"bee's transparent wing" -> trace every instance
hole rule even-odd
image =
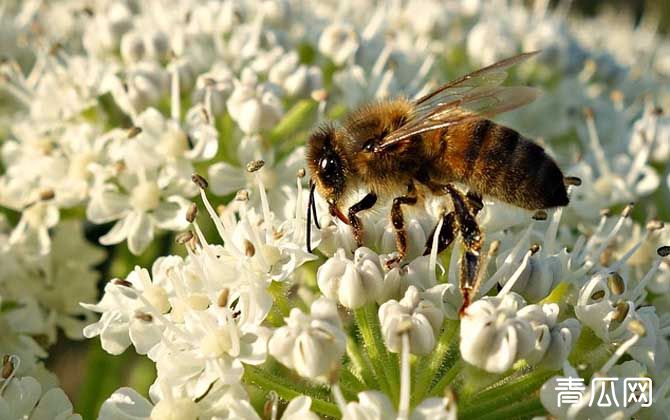
[[[535,88],[522,86],[512,87],[501,87],[500,84],[506,79],[508,68],[537,54],[539,52],[531,52],[522,54],[503,60],[450,82],[415,101],[415,109],[409,120],[398,129],[390,133],[375,147],[375,151],[382,151],[396,145],[401,142],[409,141],[415,135],[473,119],[490,117],[517,108],[535,100],[540,94],[539,90]]]

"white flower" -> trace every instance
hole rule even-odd
[[[240,387],[232,387],[213,385],[204,395],[194,396],[182,395],[178,393],[172,395],[156,392],[152,387],[150,394],[151,402],[130,388],[121,388],[117,390],[102,404],[98,418],[100,420],[156,420],[171,419],[175,420],[194,419],[248,419],[258,420],[259,418],[248,402],[246,392]],[[163,386],[165,392],[171,388]]]
[[[81,416],[73,413],[73,406],[61,388],[54,388],[45,390],[35,378],[28,376],[19,378],[12,378],[8,384],[2,384],[3,392],[0,393],[0,418],[7,419],[16,419],[35,420],[48,419],[71,420],[81,420]]]
[[[384,341],[389,350],[396,353],[401,351],[402,343],[401,334],[409,332],[410,352],[417,355],[429,354],[435,346],[436,338],[440,331],[444,316],[443,312],[430,301],[421,299],[419,292],[414,286],[410,285],[401,301],[391,300],[381,305],[379,309],[379,315]]]
[[[165,186],[159,185],[155,176],[146,176],[140,167],[140,172],[133,174],[121,174],[118,180],[122,188],[112,183],[105,183],[93,190],[87,208],[87,218],[96,223],[107,223],[111,221],[117,221],[110,231],[100,238],[100,243],[107,245],[116,244],[127,239],[129,250],[135,254],[140,254],[147,248],[153,239],[155,228],[174,230],[184,230],[188,225],[185,215],[189,204],[183,197],[176,195],[170,195],[170,190]]]
[[[320,52],[331,59],[336,65],[342,65],[350,61],[354,56],[359,46],[358,36],[353,27],[349,24],[333,23],[324,29],[319,39],[318,46]]]
[[[530,324],[534,338],[534,344],[532,350],[524,356],[527,362],[534,366],[541,363],[551,369],[557,369],[561,367],[570,353],[581,331],[581,325],[575,318],[570,318],[558,323],[559,308],[557,304],[546,304],[542,305],[530,305],[519,310],[518,317],[525,320]]]
[[[346,336],[342,330],[341,322],[334,302],[325,298],[320,298],[311,304],[311,314],[307,315],[296,308],[292,309],[289,317],[285,319],[287,325],[279,328],[274,332],[268,344],[270,354],[286,366],[295,370],[301,375],[308,378],[327,378],[330,373],[339,366],[344,353]]]
[[[467,48],[468,54],[477,64],[484,65],[492,64],[500,59],[513,55],[518,50],[518,41],[515,40],[509,28],[509,22],[489,17],[481,20],[470,30],[467,40]]]
[[[103,349],[112,354],[121,354],[132,342],[138,354],[145,354],[159,342],[165,325],[154,318],[170,311],[171,307],[170,297],[175,294],[165,272],[167,267],[174,267],[176,257],[169,257],[156,260],[152,268],[153,276],[153,282],[147,270],[137,267],[128,276],[125,280],[116,279],[109,282],[105,287],[105,294],[99,303],[94,305],[85,303],[80,304],[85,308],[102,314],[99,321],[87,326],[84,330],[84,336],[90,338],[99,335]]]
[[[666,115],[661,114],[661,110],[651,107],[647,107],[643,115],[633,123],[629,147],[629,151],[634,155],[641,153],[650,153],[650,161],[657,163],[667,162],[670,157],[670,117]]]
[[[384,394],[378,391],[365,391],[358,394],[358,402],[349,402],[343,415],[343,420],[384,420],[397,418],[397,414],[388,397]],[[409,418],[411,420],[457,420],[456,407],[453,401],[446,398],[431,398],[425,400],[416,406],[412,411]]]
[[[368,248],[360,248],[355,251],[353,262],[346,257],[344,250],[339,249],[334,256],[320,266],[317,272],[317,279],[320,290],[325,296],[335,300],[347,308],[356,309],[376,301],[382,290],[383,282],[383,275],[378,256]]]
[[[275,66],[270,69],[268,76],[269,81],[282,87],[288,96],[307,96],[312,92],[322,87],[322,79],[321,70],[315,66],[307,66],[299,64],[299,55],[294,51],[284,55]]]
[[[227,101],[227,106],[231,117],[235,120],[242,131],[247,134],[252,134],[269,129],[277,123],[283,114],[283,108],[279,99],[268,84],[259,83],[257,75],[250,70],[244,70],[240,80],[235,80],[235,87],[231,95]]]
[[[485,297],[475,302],[468,307],[461,321],[461,339],[460,346],[461,356],[465,361],[489,372],[502,373],[511,368],[514,362],[522,358],[530,350],[530,346],[535,342],[532,329],[528,323],[518,315],[519,309],[525,305],[523,298],[513,292],[500,297]]]

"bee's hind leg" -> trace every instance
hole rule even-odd
[[[348,211],[348,217],[354,238],[358,247],[363,246],[363,229],[361,221],[357,214],[362,211],[373,207],[377,200],[377,196],[373,191],[364,196],[361,200],[350,207]]]
[[[387,266],[390,266],[404,259],[407,253],[408,243],[407,233],[405,226],[401,205],[415,205],[418,201],[416,189],[413,183],[408,184],[408,191],[406,195],[394,198],[391,209],[391,220],[395,233],[396,248],[399,254],[398,256],[386,262]]]
[[[463,315],[477,289],[480,280],[479,271],[482,264],[481,250],[483,242],[483,237],[475,217],[483,206],[480,195],[475,192],[469,192],[465,196],[450,184],[442,184],[436,183],[426,177],[420,181],[434,193],[440,195],[449,194],[454,206],[455,223],[461,234],[465,250],[461,259],[459,284],[463,299],[463,304],[458,314]]]
[[[481,255],[481,250],[483,242],[483,236],[480,230],[474,215],[471,208],[468,198],[464,196],[450,184],[446,184],[444,188],[451,198],[454,206],[454,210],[465,249],[461,260],[460,275],[460,287],[463,297],[463,304],[459,312],[462,317],[467,306],[468,307],[473,296],[476,291],[480,279],[479,272],[482,260]]]

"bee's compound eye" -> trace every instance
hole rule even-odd
[[[321,159],[320,164],[320,168],[325,172],[327,172],[333,170],[336,166],[336,162],[334,158],[330,157],[325,157]]]

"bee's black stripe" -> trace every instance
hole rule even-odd
[[[486,151],[487,166],[493,176],[491,188],[501,188],[508,182],[506,174],[514,164],[516,158],[516,154],[521,141],[521,135],[516,131],[506,127],[498,125],[496,128],[496,141],[491,143],[495,144]]]
[[[476,122],[471,135],[470,145],[468,147],[464,156],[465,164],[465,173],[466,177],[472,176],[472,171],[484,144],[489,135],[489,132],[493,126],[493,124],[490,120],[482,119]]]

